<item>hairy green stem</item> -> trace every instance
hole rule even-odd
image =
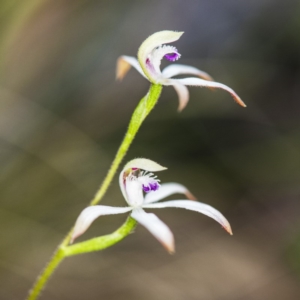
[[[28,300],[32,300],[37,299],[50,277],[58,266],[65,256],[63,251],[60,246],[54,254],[52,258],[46,267],[41,274],[37,279],[32,289],[29,293]]]
[[[84,253],[102,250],[111,246],[125,238],[136,226],[136,221],[130,217],[129,217],[125,223],[117,230],[111,234],[96,238],[83,242],[68,246],[73,228],[66,236],[53,255],[52,258],[36,281],[28,296],[27,300],[33,300],[37,299],[43,289],[51,276],[62,261],[66,257]],[[145,97],[141,99],[132,116],[125,136],[119,148],[115,158],[102,184],[89,205],[96,205],[101,200],[108,188],[120,164],[128,150],[132,142],[142,123],[154,107],[158,100],[161,93],[162,87],[161,85],[152,84],[148,93]]]
[[[69,246],[64,249],[64,253],[66,257],[68,256],[72,256],[84,253],[91,252],[99,251],[107,248],[115,244],[123,239],[131,233],[136,226],[136,222],[132,217],[128,217],[127,221],[118,229],[114,232],[110,234],[95,238],[79,243]]]
[[[162,90],[162,86],[152,84],[149,91],[145,97],[141,99],[132,116],[127,132],[112,164],[108,173],[101,186],[95,195],[91,202],[91,205],[95,205],[101,200],[113,178],[117,170],[117,169],[128,150],[134,138],[142,123],[147,116],[156,104]]]

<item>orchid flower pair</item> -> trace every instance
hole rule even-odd
[[[181,111],[185,108],[189,100],[189,92],[186,86],[196,86],[222,89],[228,92],[239,105],[246,107],[245,103],[240,98],[233,90],[224,84],[212,81],[212,78],[206,73],[194,67],[180,64],[175,64],[168,66],[162,71],[160,69],[161,60],[164,58],[173,62],[179,59],[181,56],[175,47],[165,44],[177,41],[184,32],[166,31],[160,31],[150,36],[143,42],[138,51],[137,58],[129,56],[122,56],[118,59],[116,77],[121,80],[126,74],[132,66],[144,77],[154,84],[159,84],[167,86],[172,85],[175,89],[179,98],[179,105],[178,110]],[[181,75],[184,74],[189,74],[197,76],[201,78],[192,77],[180,79],[170,79],[174,76]]]
[[[165,170],[166,168],[149,159],[140,158],[132,160],[126,164],[119,177],[119,182],[122,193],[129,207],[114,207],[101,205],[91,206],[84,209],[79,216],[76,222],[72,235],[71,242],[84,233],[95,219],[103,215],[109,215],[125,213],[131,211],[131,217],[150,231],[155,238],[162,243],[162,244],[170,253],[174,253],[174,238],[172,233],[168,226],[163,222],[154,214],[145,212],[144,208],[150,209],[170,207],[181,208],[202,213],[212,218],[221,224],[224,229],[230,234],[232,234],[230,225],[226,218],[217,210],[206,204],[195,201],[193,195],[189,192],[187,188],[180,184],[176,183],[171,183],[159,184],[160,180],[150,172],[155,172]],[[173,194],[185,194],[188,198],[194,200],[176,200],[157,203],[161,200]]]
[[[197,202],[187,188],[180,184],[176,183],[168,183],[160,185],[159,180],[151,172],[161,171],[167,169],[148,159],[139,158],[129,162],[120,173],[119,182],[122,193],[128,205],[127,207],[115,207],[99,205],[88,207],[82,211],[77,220],[75,226],[71,239],[72,242],[86,231],[95,219],[103,215],[108,215],[125,213],[131,211],[131,217],[150,231],[162,244],[170,253],[174,252],[174,238],[172,233],[168,226],[164,223],[154,214],[145,212],[143,208],[148,208],[153,209],[157,208],[172,207],[183,208],[202,213],[212,218],[221,224],[228,233],[232,234],[231,228],[229,223],[221,213],[209,205]],[[138,59],[128,56],[122,56],[118,59],[117,66],[117,78],[122,79],[132,66],[144,77],[154,84],[163,85],[172,85],[175,89],[179,98],[179,111],[185,108],[189,99],[189,93],[186,85],[214,88],[219,88],[229,92],[235,101],[242,106],[246,106],[236,93],[226,85],[212,81],[212,78],[206,73],[194,67],[180,64],[174,64],[167,67],[162,71],[160,69],[161,60],[164,58],[173,62],[179,59],[181,56],[175,47],[166,44],[177,41],[184,32],[162,31],[154,34],[149,37],[143,42],[138,51]],[[173,194],[179,194],[185,194],[189,200],[176,200],[157,203],[161,200]],[[192,77],[181,79],[171,79],[171,77],[183,74],[191,74],[201,78]]]
[[[160,184],[156,176],[152,172],[161,171],[167,169],[149,159],[137,158],[126,164],[119,177],[120,188],[128,206],[124,207],[115,207],[100,205],[96,205],[103,197],[120,163],[127,151],[144,119],[153,108],[159,97],[163,85],[173,85],[179,97],[179,111],[185,108],[189,100],[189,92],[185,85],[219,88],[229,92],[235,101],[242,106],[246,106],[236,93],[226,85],[216,82],[206,73],[196,68],[186,65],[174,64],[167,67],[161,72],[160,68],[161,60],[165,58],[173,62],[179,59],[180,55],[176,48],[167,44],[178,40],[184,32],[162,31],[150,36],[143,42],[138,51],[138,59],[128,56],[121,56],[117,63],[117,78],[122,80],[132,65],[144,77],[152,83],[151,87],[147,95],[143,97],[133,114],[128,130],[109,171],[100,188],[92,200],[92,205],[84,209],[78,217],[70,238],[70,244],[88,229],[95,219],[103,215],[110,215],[131,212],[130,216],[124,224],[112,234],[83,242],[76,245],[68,246],[69,236],[59,245],[52,258],[33,286],[27,299],[35,300],[39,295],[53,273],[64,258],[75,255],[104,249],[121,240],[132,231],[137,222],[143,225],[171,254],[175,250],[173,234],[167,225],[154,214],[145,212],[144,209],[152,209],[169,207],[182,208],[202,213],[217,221],[228,233],[232,234],[230,225],[226,218],[217,210],[206,204],[197,202],[187,188],[177,183]],[[174,194],[184,194],[188,199],[159,202],[161,200]],[[193,77],[181,79],[172,79],[172,77],[184,74],[190,74],[199,77]]]

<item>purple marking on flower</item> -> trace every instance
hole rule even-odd
[[[179,59],[180,55],[180,54],[176,52],[172,52],[174,53],[167,54],[164,56],[166,59],[173,62]]]
[[[146,65],[148,70],[149,70],[153,73],[155,73],[155,70],[150,59],[148,57],[146,60]]]
[[[147,192],[154,191],[158,190],[159,186],[160,185],[156,182],[152,182],[154,183],[150,183],[147,185],[143,185],[143,188],[144,192],[149,193]]]
[[[137,170],[139,168],[132,168],[133,171]]]
[[[149,192],[151,191],[149,187],[144,185],[143,184],[143,188],[144,192],[148,193]]]
[[[159,185],[156,181],[154,184],[150,184],[152,190],[155,191],[159,189]]]

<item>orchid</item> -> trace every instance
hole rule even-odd
[[[71,242],[86,231],[94,220],[100,216],[125,213],[131,211],[131,217],[150,231],[155,238],[162,243],[162,244],[170,253],[174,253],[174,238],[172,233],[168,226],[164,223],[154,214],[145,212],[144,208],[150,209],[170,207],[181,208],[194,211],[199,212],[208,216],[219,222],[228,233],[232,234],[230,225],[226,218],[216,209],[206,204],[195,201],[193,195],[189,192],[187,188],[180,184],[176,183],[170,183],[160,184],[160,180],[151,172],[155,172],[165,170],[166,168],[149,159],[139,158],[133,160],[126,164],[119,177],[119,182],[122,193],[129,207],[114,207],[101,205],[91,206],[84,209],[79,216],[76,222],[72,235]],[[192,200],[175,200],[158,203],[161,200],[173,194],[186,194],[186,197]]]
[[[194,67],[186,65],[178,64],[168,65],[162,72],[160,69],[161,60],[164,58],[172,62],[173,62],[179,59],[181,55],[174,46],[166,45],[165,44],[177,41],[184,32],[169,31],[165,30],[153,34],[146,39],[139,48],[137,58],[129,56],[122,56],[118,58],[116,77],[121,80],[126,74],[132,66],[144,77],[154,84],[158,84],[168,86],[172,85],[178,94],[179,100],[179,104],[178,111],[183,111],[189,100],[189,92],[186,86],[196,86],[212,88],[219,88],[228,92],[239,105],[246,107],[245,103],[240,98],[232,89],[222,83],[214,82],[211,76],[204,72]],[[180,79],[172,79],[173,76],[181,75],[184,74],[190,74],[201,78],[191,77]]]

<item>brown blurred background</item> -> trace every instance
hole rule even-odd
[[[177,113],[177,96],[172,88],[165,88],[157,106],[143,125],[125,160],[143,156],[152,159],[170,168],[159,175],[162,182],[175,181],[185,184],[198,198],[222,211],[232,224],[234,234],[231,238],[212,220],[202,215],[182,210],[166,209],[157,211],[157,215],[170,226],[176,237],[176,255],[170,256],[144,228],[138,226],[135,233],[114,247],[102,252],[70,258],[63,262],[40,299],[90,299],[152,299],[203,299],[207,300],[300,299],[300,33],[300,1],[268,0],[239,1],[189,0],[138,1],[134,0],[63,0],[59,1],[17,0],[1,0],[0,5],[0,139],[0,299],[23,299],[38,274],[79,213],[91,199],[105,175],[126,130],[132,111],[150,84],[132,69],[122,83],[115,81],[115,61],[120,54],[135,55],[140,44],[150,34],[164,29],[186,31],[175,45],[182,55],[180,63],[193,65],[210,73],[216,80],[232,87],[249,106],[246,110],[235,104],[227,93],[192,87],[189,105],[181,114]],[[123,223],[126,215],[102,217],[95,222],[83,239],[111,232]],[[102,203],[110,205],[124,205],[116,178]]]

